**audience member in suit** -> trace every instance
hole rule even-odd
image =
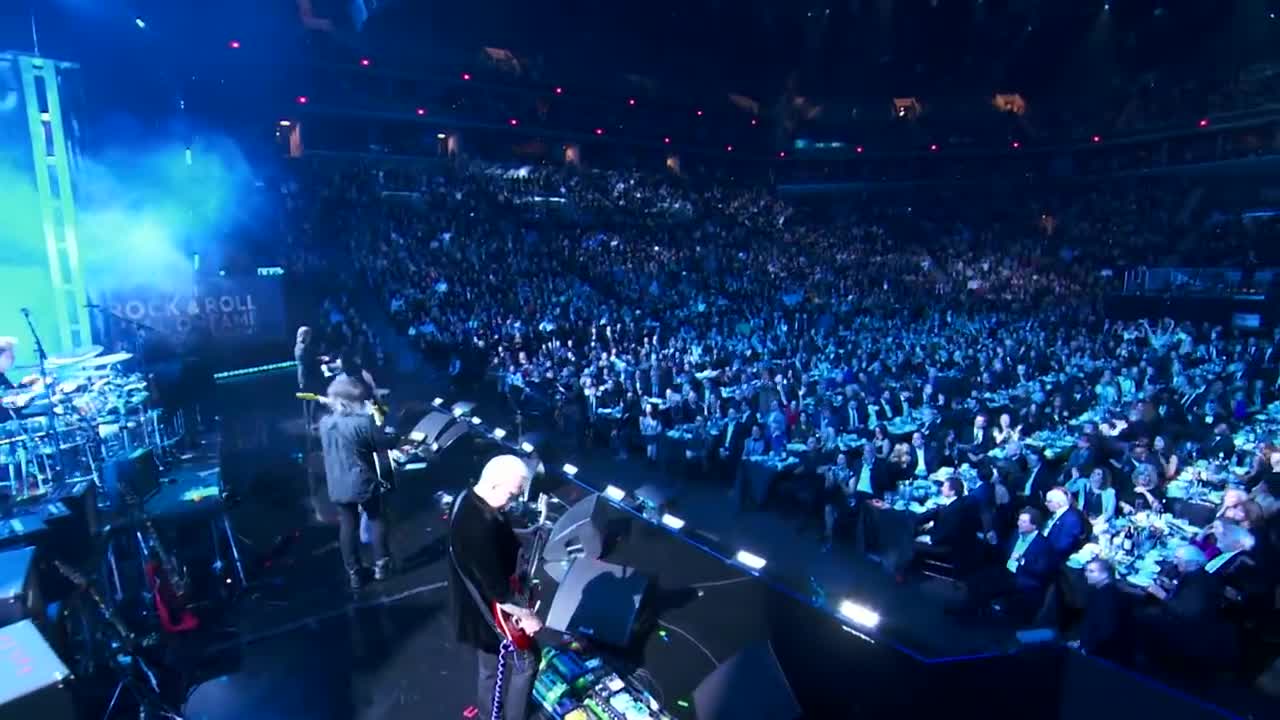
[[[1055,487],[1046,493],[1046,507],[1049,513],[1043,533],[1049,542],[1053,555],[1055,565],[1061,565],[1072,554],[1086,543],[1090,529],[1089,523],[1083,512],[1072,506],[1066,490],[1060,487]]]
[[[1179,575],[1171,590],[1157,583],[1148,588],[1149,593],[1163,601],[1160,607],[1139,614],[1136,618],[1141,653],[1146,659],[1171,669],[1190,670],[1230,665],[1238,648],[1234,629],[1222,621],[1220,615],[1223,593],[1222,579],[1204,569],[1208,559],[1200,549],[1189,545],[1175,551],[1175,563]]]
[[[974,558],[977,547],[977,533],[981,525],[980,507],[977,502],[964,496],[965,488],[963,481],[957,476],[950,476],[944,481],[941,491],[942,504],[923,513],[917,519],[918,528],[928,537],[929,549],[921,548],[925,554],[947,555],[959,565],[968,565]]]
[[[1027,470],[1025,475],[1016,486],[1014,494],[1018,502],[1025,506],[1036,508],[1043,508],[1045,503],[1045,494],[1056,484],[1052,472],[1048,469],[1042,452],[1036,449],[1024,450]]]
[[[987,427],[987,418],[985,414],[980,413],[974,417],[973,429],[967,435],[960,438],[962,455],[969,462],[975,464],[984,460],[988,452],[995,447],[995,441],[993,431]]]
[[[1114,569],[1108,560],[1096,558],[1085,565],[1084,574],[1089,587],[1082,620],[1079,627],[1077,639],[1070,644],[1086,653],[1118,662],[1126,661],[1133,653],[1133,641],[1131,637],[1130,606],[1127,597],[1116,584]]]
[[[959,609],[964,612],[985,612],[993,602],[1000,601],[1010,616],[1025,620],[1040,606],[1053,575],[1054,567],[1048,542],[1040,532],[1043,522],[1043,515],[1034,508],[1026,507],[1019,512],[1015,534],[1001,551],[1002,565],[987,566],[967,578],[965,604]]]
[[[736,477],[738,464],[741,457],[744,444],[750,432],[750,424],[743,420],[736,409],[729,408],[723,433],[721,437],[718,452],[722,467],[722,473],[726,480],[733,481]]]
[[[912,436],[909,451],[909,463],[907,468],[908,477],[926,477],[936,471],[941,465],[941,459],[935,450],[927,446],[924,434],[916,431]]]

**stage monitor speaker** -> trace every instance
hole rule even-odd
[[[431,409],[415,426],[409,436],[411,440],[429,445],[437,441],[441,435],[455,419],[450,413],[438,410]]]
[[[25,619],[35,619],[43,613],[43,604],[40,593],[35,561],[36,547],[20,547],[12,549],[0,551],[0,625],[15,623]]]
[[[66,685],[71,676],[69,671],[29,619],[0,628],[0,720],[29,720],[36,717],[42,720],[73,720],[77,716],[70,690]]]
[[[123,500],[142,503],[158,491],[160,482],[159,467],[151,448],[145,448],[111,459],[105,463],[103,469],[103,485],[112,501]]]
[[[801,716],[801,709],[769,643],[765,641],[751,645],[720,665],[695,688],[693,695],[696,716],[701,720],[793,720]]]
[[[596,520],[596,507],[599,500],[599,494],[592,494],[575,503],[555,522],[544,548],[543,558],[550,563],[567,563],[578,558],[597,560],[603,555],[604,545],[604,536],[600,527]]]
[[[547,618],[547,627],[562,632],[589,637],[599,642],[617,647],[625,647],[630,643],[633,626],[650,583],[649,578],[632,569],[587,558],[581,558],[573,562],[555,594]]]

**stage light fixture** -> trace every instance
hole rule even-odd
[[[1011,148],[1016,149],[1020,148],[1020,142],[1016,141],[1011,142]]]
[[[299,95],[301,96],[297,96],[296,101],[299,104],[307,104],[309,101],[308,97],[304,95]]]
[[[445,133],[441,132],[436,134],[436,136],[438,140],[445,140],[447,139],[447,135]]]
[[[786,156],[786,152],[784,151],[779,151],[778,156],[780,158],[785,158]]]
[[[465,410],[463,408],[455,406],[451,412],[455,418],[461,418],[465,414]]]
[[[419,116],[424,116],[428,113],[427,112],[425,108],[417,108],[415,113]]]
[[[478,426],[482,424],[481,418],[477,416],[474,416],[469,419],[472,425]]]
[[[535,448],[530,442],[526,441],[522,442],[520,446],[523,451],[527,453],[533,453],[535,450]]]
[[[936,144],[932,144],[928,147],[930,151],[937,151],[940,147]]]
[[[594,132],[598,136],[600,136],[604,134],[604,130],[601,128],[596,128]]]
[[[445,402],[443,398],[437,397],[432,400],[432,405],[436,407],[441,407]]]
[[[465,73],[462,73],[461,78],[465,81],[469,81],[473,78],[472,77],[470,73],[463,72]]]
[[[241,49],[241,43],[237,40],[231,40],[228,44],[230,49]]]
[[[860,154],[864,152],[864,150],[863,146],[859,145],[860,146],[856,146],[855,151],[856,153]]]
[[[557,96],[563,93],[563,88],[561,87],[558,87],[554,88],[554,92]]]
[[[371,60],[367,58],[361,58],[359,62],[362,67],[369,67],[371,64]]]
[[[767,563],[766,559],[745,550],[739,550],[735,556],[736,562],[754,571],[760,571]]]
[[[1099,143],[1101,142],[1101,138],[1097,135],[1093,135],[1091,139],[1093,143]]]
[[[513,118],[512,118],[508,120],[509,124],[509,125],[514,126],[513,127],[518,125],[519,124],[517,119]]]
[[[146,29],[147,25],[146,21],[142,17],[138,16],[139,17],[135,17],[135,25],[140,29]]]
[[[840,603],[838,610],[839,614],[856,625],[868,629],[875,629],[879,624],[881,619],[878,613],[862,605],[848,600],[845,600]]]
[[[670,144],[671,140],[670,137],[664,137],[663,140],[664,144]]]
[[[732,152],[734,148],[733,147],[732,145],[727,145],[726,148],[726,152]]]
[[[752,118],[750,122],[751,126],[755,126],[759,123],[758,122],[756,118]]]
[[[637,101],[633,98],[629,98],[628,101],[628,105],[631,106],[635,106]]]
[[[492,432],[494,438],[500,440],[504,439],[506,437],[507,433],[505,429],[498,427],[500,428],[495,428]]]
[[[696,116],[700,117],[703,116],[703,112],[701,109],[697,109],[699,110],[696,110]]]
[[[563,465],[562,469],[564,473],[571,477],[577,476],[578,468],[571,464],[567,463]]]
[[[603,493],[606,497],[616,502],[622,502],[626,496],[626,492],[620,488],[612,485],[607,485]]]
[[[681,530],[687,523],[682,519],[667,513],[662,516],[661,520],[662,524],[676,531]]]
[[[279,121],[279,126],[284,127],[290,127],[292,123],[287,119],[283,119]]]
[[[1201,128],[1205,128],[1209,126],[1209,121],[1206,117],[1198,122],[1198,126]]]

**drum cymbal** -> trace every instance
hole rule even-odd
[[[101,345],[90,345],[48,358],[45,363],[47,367],[56,368],[64,367],[78,364],[96,357],[102,353],[104,349]]]
[[[90,359],[81,363],[79,367],[86,370],[94,368],[112,366],[127,361],[133,357],[133,353],[124,352],[121,352]]]

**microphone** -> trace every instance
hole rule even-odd
[[[21,307],[20,310],[21,314],[25,317],[29,317],[31,313],[30,309],[25,307]]]

